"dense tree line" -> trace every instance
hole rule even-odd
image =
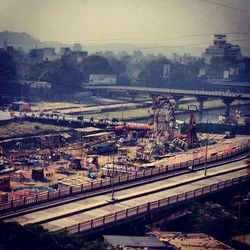
[[[3,50],[0,49],[0,95],[2,96],[7,95],[16,96],[20,96],[21,94],[21,89],[19,84],[18,83],[18,79],[16,69],[16,65],[13,60],[13,59],[8,53]]]
[[[117,76],[117,83],[120,85],[125,85],[153,87],[170,87],[183,88],[200,87],[201,81],[198,77],[199,69],[202,65],[202,62],[198,61],[196,63],[185,65],[178,63],[173,63],[165,57],[151,58],[144,57],[139,60],[133,56],[129,55],[125,55],[120,57],[110,56],[108,58],[98,55],[90,55],[81,62],[79,63],[73,62],[69,62],[66,60],[60,60],[52,62],[45,62],[33,65],[30,70],[30,79],[35,80],[45,80],[50,82],[53,84],[53,88],[57,93],[61,91],[73,92],[78,88],[80,88],[81,83],[88,82],[89,76],[91,74],[113,74]],[[165,64],[170,64],[171,70],[171,74],[170,79],[163,78],[163,68]]]
[[[88,242],[84,240],[80,236],[70,235],[63,231],[61,232],[50,232],[37,225],[32,225],[22,226],[16,223],[6,223],[0,222],[0,232],[1,230],[0,239],[0,249],[3,250],[66,250],[95,250],[97,249],[102,250],[107,249],[106,245],[100,241],[96,241]]]
[[[110,51],[103,53],[99,53],[85,57],[82,61],[78,62],[65,58],[54,61],[45,61],[41,63],[30,64],[29,69],[26,74],[25,79],[30,80],[47,81],[52,83],[52,92],[59,95],[72,93],[81,89],[81,83],[87,83],[89,79],[89,74],[113,74],[117,76],[117,85],[123,85],[154,87],[184,88],[187,89],[204,89],[209,88],[206,81],[210,78],[220,78],[223,70],[228,68],[232,62],[225,59],[213,59],[211,65],[205,65],[203,58],[194,58],[186,63],[182,63],[169,60],[163,55],[144,55],[139,51],[132,55],[124,53],[116,55]],[[9,54],[1,50],[0,53],[0,79],[1,87],[0,91],[12,95],[21,95],[20,91],[19,78],[17,74],[18,61],[15,63]],[[241,78],[236,80],[244,80],[246,81],[250,79],[249,72],[249,58],[245,58],[243,63],[246,65],[245,70],[241,75]],[[163,69],[166,64],[170,64],[170,79],[163,78]],[[200,75],[201,70],[205,70],[207,75]]]

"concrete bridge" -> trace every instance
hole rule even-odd
[[[31,197],[25,199],[7,202],[3,203],[0,210],[7,211],[14,209],[14,213],[0,216],[7,221],[15,221],[23,225],[28,224],[39,224],[51,231],[55,231],[63,229],[67,229],[69,233],[78,233],[89,234],[122,223],[145,217],[153,218],[156,213],[163,210],[198,199],[225,189],[229,189],[233,186],[250,181],[249,169],[244,157],[237,157],[237,155],[245,152],[250,149],[248,144],[219,156],[215,159],[211,156],[207,158],[208,166],[208,173],[204,176],[204,158],[199,159],[195,162],[190,161],[169,165],[158,165],[153,169],[149,169],[139,173],[116,177],[113,179],[114,184],[125,183],[121,185],[117,185],[115,189],[115,200],[111,200],[111,195],[109,191],[98,191],[98,188],[108,187],[112,184],[111,179],[103,180],[96,180],[92,182],[75,186],[52,192],[47,192]],[[196,171],[189,173],[181,173],[176,175],[172,170],[181,169],[186,169],[190,164],[196,167]],[[238,158],[226,160],[221,163],[215,163],[219,159],[225,159],[234,155]],[[55,201],[55,204],[42,204],[45,200]],[[28,208],[32,203],[38,205],[27,210],[23,210]],[[132,185],[137,180],[144,183]],[[93,190],[93,193],[86,194],[87,190]],[[70,194],[72,200],[67,200]],[[61,196],[63,199],[56,201]],[[79,197],[80,193],[85,197]],[[23,209],[17,211],[18,207]],[[162,176],[165,172],[167,176]]]
[[[180,89],[158,88],[154,88],[130,86],[100,86],[82,84],[82,89],[87,90],[91,90],[99,92],[112,92],[118,94],[124,93],[128,94],[133,95],[141,93],[146,93],[152,96],[161,95],[163,94],[172,96],[178,104],[178,100],[184,97],[195,97],[199,103],[199,112],[202,113],[203,109],[203,103],[209,98],[221,98],[226,107],[225,110],[225,116],[228,116],[230,111],[230,105],[233,101],[238,100],[250,100],[250,94],[242,93],[237,93],[217,91],[190,90],[184,89]]]
[[[104,194],[98,195],[53,207],[49,207],[41,210],[19,215],[19,216],[5,220],[9,222],[17,222],[23,225],[30,224],[39,224],[51,231],[67,229],[69,233],[78,233],[89,234],[123,223],[148,216],[151,220],[158,211],[164,210],[202,198],[225,189],[230,189],[234,186],[245,182],[249,182],[250,176],[243,161],[241,161],[231,164],[226,164],[209,170],[209,176],[203,176],[204,169],[189,175],[182,175],[165,180],[159,181],[136,187],[117,191],[115,191],[115,201],[111,200],[110,194]]]

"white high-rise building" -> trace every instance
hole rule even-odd
[[[233,44],[227,42],[226,39],[226,35],[220,34],[215,34],[214,37],[214,44],[208,47],[205,51],[203,55],[204,59],[205,57],[205,62],[209,64],[210,63],[212,58],[223,58],[232,59],[236,61],[240,61],[242,58],[240,45],[231,45]]]

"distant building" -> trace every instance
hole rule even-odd
[[[7,41],[3,41],[3,48],[6,52],[7,48]]]
[[[135,51],[133,51],[133,56],[139,59],[142,59],[143,57],[143,53],[141,51],[137,50]]]
[[[40,63],[44,61],[53,61],[59,59],[60,59],[60,55],[56,54],[55,49],[56,48],[41,48],[39,49],[34,49],[30,50],[30,55],[29,53],[31,63]]]
[[[82,51],[82,47],[80,43],[75,43],[73,46],[73,51],[79,52]]]
[[[174,52],[172,55],[171,59],[174,63],[179,62],[179,55],[178,54]]]
[[[62,47],[60,50],[60,55],[62,56],[66,56],[70,55],[72,51],[71,51],[70,47]]]
[[[71,55],[70,54],[69,59],[78,63],[82,61],[82,60],[88,56],[88,55],[87,51],[73,51]]]
[[[184,55],[180,56],[179,59],[179,63],[184,64],[182,65],[186,65],[192,63],[194,61],[195,61],[196,58],[192,56],[189,54],[184,53]]]
[[[61,58],[60,57],[60,56],[55,53],[55,48],[43,48],[43,61],[53,61]]]
[[[203,55],[204,58],[206,63],[209,64],[211,63],[212,58],[222,58],[231,59],[236,61],[240,61],[242,58],[240,45],[231,45],[233,44],[227,42],[226,39],[226,35],[220,34],[215,34],[214,37],[213,45],[209,46],[205,51]]]
[[[35,63],[34,64],[43,62],[43,49],[34,49],[30,50],[29,56],[31,63]]]
[[[90,74],[89,77],[89,84],[106,85],[110,85],[108,84],[112,85],[117,83],[117,76],[115,75],[96,74]]]
[[[77,46],[76,45],[74,50],[74,46],[73,48],[73,52],[69,47],[62,47],[60,51],[61,57],[61,59],[68,61],[76,62],[78,63],[82,61],[88,55],[87,51],[82,51],[82,49]],[[75,50],[76,48],[78,50]],[[80,48],[81,50],[79,50]]]
[[[22,85],[26,87],[27,90],[32,96],[47,97],[51,96],[52,84],[48,82],[44,81],[33,81],[23,80],[21,83]]]

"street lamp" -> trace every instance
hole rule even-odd
[[[111,190],[112,188],[111,199],[114,200],[115,200],[114,195],[114,182],[115,174],[114,176],[115,169],[114,165],[115,159],[115,154],[116,140],[114,140],[113,150],[112,163],[112,181]]]
[[[114,151],[113,153],[112,168],[112,188],[111,186],[112,192],[111,199],[114,200],[115,200],[114,195],[114,176],[115,178],[114,171]]]
[[[204,176],[208,175],[207,174],[207,155],[208,151],[207,153],[208,149],[208,138],[206,138],[205,141],[205,161],[204,165],[205,163],[204,172]]]
[[[123,109],[123,102],[121,106],[122,112],[122,122],[124,122],[124,118]]]

